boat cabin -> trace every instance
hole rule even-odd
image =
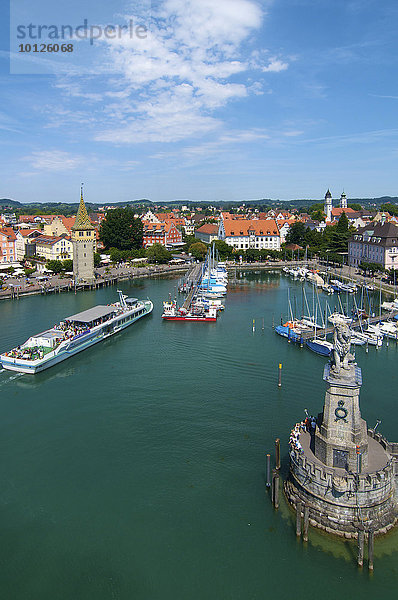
[[[58,344],[60,340],[64,339],[64,333],[60,331],[52,330],[46,331],[31,337],[27,342],[25,346],[34,348],[32,347],[51,348],[49,349],[55,348]]]
[[[107,321],[116,316],[118,309],[114,306],[109,306],[99,305],[85,311],[78,313],[67,318],[64,323],[79,327],[84,327],[90,329]]]

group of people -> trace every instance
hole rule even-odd
[[[296,424],[291,431],[289,441],[290,446],[298,450],[302,453],[303,449],[300,440],[300,432],[309,432],[312,436],[315,432],[316,426],[316,418],[312,414],[309,418],[308,415],[304,420]]]
[[[302,423],[304,424],[305,430],[312,434],[316,433],[315,432],[316,424],[316,419],[315,417],[311,415],[310,417],[307,416],[305,420]]]
[[[53,329],[57,331],[62,331],[65,335],[65,339],[73,338],[78,335],[89,331],[88,327],[84,325],[77,325],[67,320],[61,321],[58,325],[54,325]]]
[[[22,359],[31,361],[41,359],[44,357],[44,352],[41,348],[35,347],[23,347],[19,346],[13,349],[7,353],[3,353],[7,356],[14,358]]]
[[[302,431],[304,422],[300,422],[302,423],[297,423],[295,426],[291,431],[289,442],[290,446],[298,450],[302,453],[303,451],[302,446],[300,442],[300,431]]]

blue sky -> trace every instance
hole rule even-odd
[[[23,201],[78,201],[80,181],[85,183],[86,200],[99,203],[147,198],[157,202],[178,199],[221,201],[225,200],[322,198],[328,186],[336,199],[344,189],[349,198],[398,195],[398,106],[397,47],[398,3],[394,0],[199,0],[115,1],[74,0],[62,7],[47,0],[12,0],[12,11],[1,19],[0,85],[0,196]],[[74,40],[74,53],[29,55],[18,53],[17,24],[81,24],[86,17],[91,25],[138,23],[147,27],[145,38],[123,34],[118,39]],[[10,61],[8,38],[13,51]]]

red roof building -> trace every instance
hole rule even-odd
[[[11,227],[3,227],[0,231],[0,263],[10,263],[16,261],[16,235]]]
[[[214,240],[218,240],[218,234],[219,226],[215,224],[207,223],[196,229],[195,233],[195,237],[201,241],[208,244]]]
[[[182,234],[177,228],[173,222],[152,223],[148,222],[144,222],[143,239],[143,243],[144,249],[157,243],[169,248],[177,247],[183,245]]]
[[[251,248],[258,249],[269,249],[280,250],[280,233],[276,221],[272,219],[261,220],[259,219],[252,220],[242,219],[227,219],[220,222],[218,235],[219,239],[223,240],[237,250],[241,249],[244,250]]]

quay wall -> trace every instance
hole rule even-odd
[[[0,291],[0,300],[19,299],[25,296],[40,295],[45,295],[51,293],[71,292],[75,293],[82,291],[93,290],[118,284],[117,282],[161,276],[185,274],[189,267],[187,264],[186,266],[170,267],[164,267],[160,266],[149,268],[138,268],[128,272],[118,273],[96,279],[92,284],[80,284],[76,286],[69,281],[66,283],[61,280],[54,284],[50,282],[50,286],[47,287],[43,286],[31,287],[20,290],[10,290]]]

